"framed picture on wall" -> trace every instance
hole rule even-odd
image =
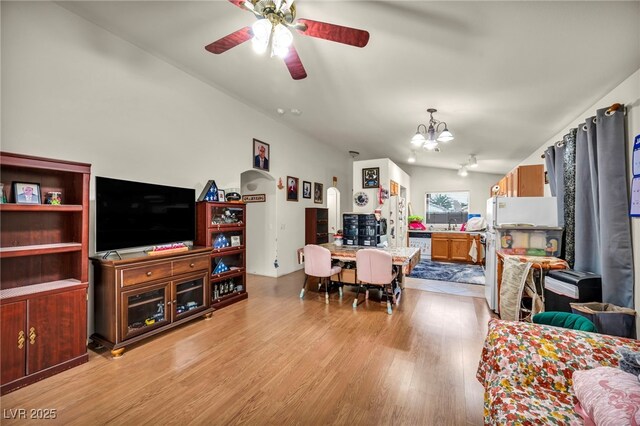
[[[295,177],[287,176],[287,201],[298,201],[298,189],[299,179]]]
[[[314,203],[321,204],[323,203],[323,184],[315,182],[314,185]]]
[[[362,169],[362,187],[366,189],[367,188],[378,188],[380,183],[379,172],[379,167],[373,168],[366,168]]]
[[[311,199],[311,194],[312,190],[311,186],[311,182],[305,181],[303,181],[303,192],[302,197],[306,199]]]
[[[269,171],[270,167],[270,145],[254,138],[253,141],[253,161],[254,165],[253,168],[262,170]]]

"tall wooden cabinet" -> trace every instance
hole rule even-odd
[[[0,174],[8,203],[0,205],[1,220],[0,233],[0,297],[1,393],[6,393],[87,361],[87,322],[89,191],[90,165],[86,164],[0,152]],[[15,204],[17,196],[13,190],[13,182],[39,184],[40,204]],[[61,205],[44,204],[44,196],[50,192],[61,192]]]
[[[525,165],[517,167],[511,171],[497,183],[499,189],[497,195],[490,191],[491,195],[495,195],[511,197],[533,197],[544,196],[544,165]]]
[[[210,259],[211,274],[210,279],[210,293],[212,307],[218,309],[248,298],[246,278],[246,205],[242,203],[198,202],[196,208],[196,219],[197,225],[196,244],[212,248]]]
[[[328,208],[305,208],[305,244],[321,244],[328,243],[329,239],[328,234]]]

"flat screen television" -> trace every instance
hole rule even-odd
[[[195,189],[175,187],[100,177],[96,177],[96,252],[100,252],[127,248],[166,244],[175,242],[190,241],[195,239]]]

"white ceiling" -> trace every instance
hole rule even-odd
[[[73,1],[59,4],[239,100],[308,135],[345,150],[360,151],[360,159],[387,157],[398,163],[405,163],[410,152],[410,141],[418,124],[428,122],[427,107],[438,108],[436,118],[447,122],[456,139],[437,153],[420,153],[417,164],[456,169],[471,154],[477,154],[480,172],[505,173],[640,67],[640,2],[542,2],[330,1],[298,0],[296,16],[368,30],[371,35],[369,44],[362,49],[295,34],[294,43],[309,77],[294,82],[280,59],[256,55],[248,42],[218,56],[207,52],[203,46],[255,21],[253,15],[223,0],[213,1]],[[277,108],[302,110],[301,116],[278,115]]]

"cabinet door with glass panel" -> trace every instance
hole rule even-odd
[[[191,277],[187,277],[173,282],[173,289],[174,297],[170,304],[172,307],[172,320],[175,321],[199,312],[207,308],[206,300],[207,300],[206,294],[207,290],[206,285],[207,281],[207,273]]]
[[[135,336],[142,334],[170,323],[171,317],[166,308],[168,307],[171,300],[171,282],[165,282],[159,284],[148,286],[133,290],[126,291],[122,293],[122,313],[121,332],[123,340]]]

